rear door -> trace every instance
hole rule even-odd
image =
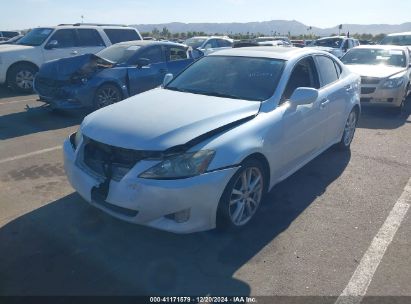
[[[77,47],[76,51],[77,51],[79,55],[82,54],[90,53],[94,54],[105,48],[106,46],[100,35],[96,29],[78,29],[76,30],[77,36]]]
[[[348,83],[346,87],[340,79],[342,70],[339,64],[334,60],[332,58],[325,55],[317,55],[315,58],[320,77],[320,82],[321,86],[320,91],[323,98],[321,102],[321,106],[326,114],[327,119],[326,120],[324,142],[325,145],[330,144],[338,137],[342,125],[345,121],[344,115],[347,103],[346,99],[350,97],[349,92],[353,90]]]
[[[128,69],[129,85],[129,89],[131,96],[160,86],[162,82],[167,71],[167,65],[165,61],[165,56],[163,47],[159,45],[155,45],[142,48],[134,59],[135,60],[132,64]],[[149,59],[150,64],[146,66],[142,67],[137,67],[137,60],[142,58]]]
[[[167,45],[166,50],[167,73],[171,73],[175,76],[179,73],[186,67],[194,61],[193,59],[189,58],[187,51],[187,48],[182,46],[168,46]]]

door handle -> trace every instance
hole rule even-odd
[[[162,74],[167,72],[167,69],[160,69],[159,72],[162,73]]]
[[[330,103],[330,100],[326,98],[327,99],[323,99],[320,103],[320,108],[323,109]]]
[[[78,53],[78,51],[74,51],[76,50],[73,51],[69,54],[73,55],[77,55]]]

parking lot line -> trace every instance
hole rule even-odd
[[[24,102],[37,101],[36,97],[35,99],[28,99],[20,100],[16,100],[5,102],[0,102],[0,105],[4,105],[17,103]]]
[[[57,150],[62,149],[62,146],[56,146],[54,147],[53,147],[36,151],[25,154],[19,155],[16,156],[3,159],[0,160],[0,164],[25,158],[32,156],[41,154]]]
[[[336,304],[359,304],[365,295],[375,273],[389,245],[392,241],[411,204],[411,177],[399,199],[398,199],[384,223],[373,240],[370,246],[364,255],[346,287],[335,303]]]

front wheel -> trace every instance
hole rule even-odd
[[[264,168],[260,162],[253,159],[251,159],[244,162],[239,170],[231,179],[226,187],[220,200],[217,215],[217,229],[238,229],[250,222],[257,212],[266,190],[266,178]]]
[[[11,68],[8,74],[8,83],[11,88],[22,93],[33,93],[33,83],[35,75],[38,70],[34,66],[25,63],[21,63],[16,65]]]
[[[357,112],[354,108],[350,113],[348,117],[345,125],[343,134],[341,140],[338,144],[338,148],[342,149],[343,150],[347,150],[349,149],[355,133],[356,127],[358,120],[358,114]]]
[[[110,84],[104,84],[98,88],[95,94],[94,101],[94,109],[99,109],[115,103],[121,100],[122,100],[122,94],[118,87],[114,85]]]

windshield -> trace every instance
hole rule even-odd
[[[275,91],[285,63],[285,61],[276,59],[244,57],[224,56],[209,56],[201,59],[192,65],[171,82],[166,89],[220,97],[258,101],[262,101],[271,97]]]
[[[207,39],[203,38],[192,38],[188,39],[183,43],[195,49],[196,48],[200,47],[204,42]]]
[[[375,65],[384,65],[402,67],[406,67],[406,59],[404,51],[400,50],[392,50],[370,49],[353,49],[347,53],[341,60],[345,64],[352,64]]]
[[[335,48],[340,48],[343,41],[343,39],[341,38],[328,38],[326,39],[320,39],[312,42],[311,45],[312,46],[330,47]]]
[[[42,44],[48,37],[53,31],[53,29],[51,28],[38,28],[34,29],[29,32],[16,43],[20,45],[34,46],[38,46]]]
[[[133,45],[113,45],[109,47],[105,49],[104,49],[96,54],[98,56],[113,63],[118,64],[126,63],[136,52],[140,47],[141,46]]]
[[[386,36],[380,43],[380,44],[385,45],[392,45],[407,46],[411,46],[411,35],[396,35],[394,36]]]

